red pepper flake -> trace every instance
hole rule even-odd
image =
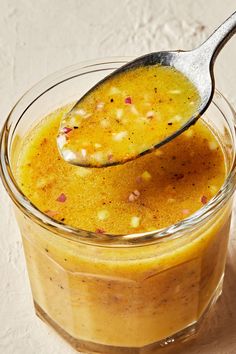
[[[128,104],[132,104],[132,100],[130,96],[129,96],[125,98],[125,103]]]
[[[110,153],[108,155],[108,161],[112,161],[113,159],[113,155],[114,154]]]
[[[207,202],[207,197],[203,195],[201,198],[201,202],[202,204],[206,204]]]
[[[186,215],[190,213],[189,209],[183,209],[182,212],[185,216]]]
[[[63,129],[63,133],[67,134],[72,131],[72,128],[67,127],[63,127],[62,131]]]
[[[105,230],[98,228],[95,230],[95,233],[100,234],[104,234],[105,232]]]
[[[140,176],[139,175],[136,179],[137,184],[138,183],[141,183],[142,181],[142,177]]]
[[[50,217],[53,217],[59,214],[57,211],[52,210],[48,210],[44,212],[46,213],[44,214],[46,214]]]
[[[65,202],[67,198],[65,194],[63,193],[61,193],[56,200],[57,201],[63,203]]]

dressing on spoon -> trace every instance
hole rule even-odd
[[[214,89],[213,66],[216,56],[229,38],[235,33],[236,25],[236,12],[221,25],[201,46],[194,50],[186,52],[182,51],[152,53],[139,58],[123,66],[101,81],[85,94],[62,120],[57,139],[58,148],[62,156],[66,161],[76,165],[92,167],[102,167],[116,164],[120,164],[133,159],[167,143],[196,122],[199,117],[207,108],[211,101]]]
[[[189,117],[197,110],[200,100],[199,94],[193,84],[185,77],[174,69],[155,65],[151,66],[136,68],[105,81],[82,100],[62,122],[58,139],[58,143],[64,159],[85,166],[97,166],[115,164],[133,159],[140,154],[154,146],[158,141],[162,141],[188,121]]]

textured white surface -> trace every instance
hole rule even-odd
[[[22,94],[36,82],[50,73],[63,67],[84,60],[110,56],[137,55],[165,49],[188,49],[200,43],[223,20],[235,10],[236,0],[155,0],[36,0],[0,0],[0,127],[11,107]],[[36,318],[34,314],[20,236],[15,222],[7,195],[0,182],[0,344],[0,354],[71,354],[75,352],[49,328]],[[207,332],[201,336],[197,345],[170,351],[174,353],[209,353],[232,354],[236,352],[236,305],[235,314],[230,306],[225,309],[224,317],[227,328],[221,328],[215,317],[212,318],[213,326],[217,322],[217,337]],[[236,37],[225,48],[218,59],[215,70],[216,82],[218,87],[236,108]],[[236,274],[235,260],[236,256],[235,239],[232,238],[230,252],[231,267],[228,271],[226,286],[226,292],[221,303],[225,299],[231,304],[231,299],[226,296],[236,296],[235,278]]]

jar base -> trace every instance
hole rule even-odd
[[[223,275],[208,306],[198,321],[195,322],[189,326],[173,335],[162,340],[148,345],[140,348],[134,347],[121,347],[105,345],[91,342],[74,338],[70,335],[51,319],[39,305],[34,301],[35,311],[37,316],[42,320],[49,325],[76,350],[81,353],[85,353],[108,354],[145,354],[152,353],[154,349],[155,352],[164,348],[165,347],[177,342],[184,342],[194,338],[198,333],[200,327],[203,321],[213,305],[214,305],[220,296],[222,292],[223,280]]]

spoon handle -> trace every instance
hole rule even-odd
[[[236,12],[234,12],[223,24],[216,29],[213,33],[198,49],[202,51],[203,51],[205,58],[209,58],[209,61],[214,61],[217,56],[221,50],[227,42],[236,32]]]

